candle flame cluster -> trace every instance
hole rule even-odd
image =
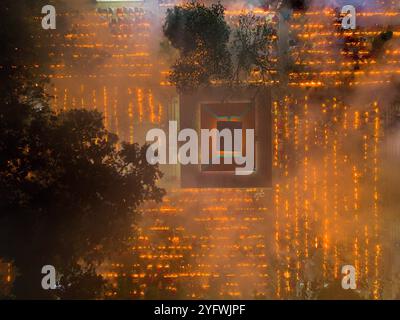
[[[363,107],[360,111],[343,103],[337,98],[327,99],[317,104],[306,96],[301,99],[287,97],[281,101],[276,101],[273,106],[274,124],[274,167],[277,172],[278,178],[274,186],[275,220],[275,248],[279,263],[276,275],[276,297],[283,298],[292,297],[298,283],[312,284],[315,289],[340,278],[342,265],[355,265],[359,288],[363,288],[368,296],[378,300],[381,296],[382,284],[381,269],[382,247],[380,238],[379,179],[379,147],[381,139],[381,117],[378,103],[374,103],[368,108]]]
[[[121,279],[126,279],[131,298],[151,298],[151,292],[165,295],[155,297],[208,298],[296,298],[299,285],[304,285],[305,290],[315,289],[341,277],[341,265],[355,265],[360,288],[375,300],[382,297],[382,253],[379,180],[380,172],[379,148],[382,135],[380,106],[377,101],[368,106],[348,105],[325,88],[387,85],[400,71],[399,49],[385,47],[383,59],[390,68],[379,68],[380,60],[371,54],[371,39],[383,31],[376,25],[345,33],[338,31],[332,24],[336,16],[332,9],[294,14],[289,30],[302,44],[290,48],[289,56],[294,60],[294,68],[288,74],[288,86],[296,93],[280,95],[272,101],[272,164],[274,172],[273,189],[176,189],[168,185],[167,196],[161,205],[148,203],[141,208],[142,218],[138,226],[133,229],[131,249],[102,268],[102,275],[115,285],[108,295],[117,297],[121,289]],[[172,114],[162,97],[176,97],[167,78],[169,71],[166,63],[157,57],[150,46],[152,21],[145,12],[134,13],[120,23],[110,26],[108,13],[84,12],[85,21],[77,22],[78,32],[65,36],[65,50],[73,50],[72,61],[53,65],[52,86],[47,92],[53,96],[54,109],[61,111],[76,108],[84,108],[101,111],[107,128],[119,134],[122,140],[136,143],[140,132],[151,126],[163,126]],[[84,74],[77,72],[76,64],[98,57],[98,49],[111,53],[105,61]],[[396,18],[399,13],[388,11],[383,13],[362,12],[359,19]],[[266,79],[265,86],[273,90],[280,85],[279,79]],[[306,89],[322,90],[324,98],[306,95]],[[242,11],[229,10],[225,13],[233,22]],[[274,13],[256,8],[255,14],[266,16]],[[337,43],[346,38],[345,44],[338,52]],[[355,59],[350,48],[358,50],[359,59]],[[400,30],[395,26],[393,37],[398,38]]]

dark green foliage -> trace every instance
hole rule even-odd
[[[236,62],[236,69],[234,77],[234,81],[239,81],[241,72],[245,74],[245,78],[249,77],[251,71],[255,70],[259,72],[263,80],[265,80],[269,70],[272,66],[268,46],[275,31],[263,18],[257,17],[252,13],[240,15],[239,19],[238,28],[234,31],[233,42],[233,55]]]
[[[172,67],[172,71],[170,79],[177,87],[179,91],[191,90],[196,88],[201,85],[207,85],[214,81],[225,79],[230,77],[231,71],[231,57],[228,49],[228,45],[230,30],[224,18],[224,8],[220,3],[211,5],[211,7],[207,7],[203,4],[192,2],[182,6],[176,6],[172,9],[168,9],[165,23],[163,27],[164,34],[170,42],[174,48],[178,49],[180,53],[180,57]]]
[[[224,8],[220,3],[211,5],[211,7],[207,7],[203,4],[192,2],[182,6],[176,6],[172,9],[167,10],[166,20],[163,28],[165,36],[169,39],[174,47],[179,50],[185,55],[189,54],[197,49],[199,45],[206,45],[208,49],[215,51],[223,48],[223,44],[226,44],[229,39],[229,28],[224,19]]]
[[[272,40],[274,31],[270,24],[263,19],[252,14],[241,14],[232,32],[224,18],[224,7],[219,3],[208,7],[195,1],[181,6],[177,6],[168,10],[165,23],[163,28],[164,34],[174,48],[179,51],[180,56],[172,66],[172,70],[169,79],[177,88],[179,92],[191,91],[203,86],[207,86],[211,84],[240,84],[251,79],[263,83],[269,75],[269,70],[271,66],[270,56]],[[254,71],[259,75],[254,77]]]

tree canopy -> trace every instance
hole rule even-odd
[[[181,6],[177,6],[167,10],[166,19],[163,28],[164,34],[174,47],[179,50],[180,56],[172,68],[170,79],[173,83],[177,85],[178,90],[190,90],[214,80],[221,80],[229,77],[231,70],[231,57],[228,49],[228,45],[230,30],[224,18],[224,7],[219,3],[207,7],[203,4],[192,2]]]
[[[10,13],[3,16],[5,25],[0,31],[0,38],[4,44],[0,50],[0,77],[2,86],[0,100],[0,257],[14,263],[18,275],[14,282],[13,295],[18,298],[92,298],[101,293],[105,281],[96,274],[95,266],[111,253],[125,249],[138,215],[136,208],[146,200],[161,201],[165,191],[156,185],[162,175],[157,166],[149,165],[146,159],[147,145],[120,143],[117,136],[107,131],[103,124],[103,115],[95,111],[78,110],[56,113],[49,107],[49,98],[44,92],[45,79],[38,76],[37,68],[46,68],[52,61],[38,49],[38,35],[35,23],[28,14],[31,1],[7,1],[1,10]],[[59,290],[46,291],[41,288],[41,270],[44,265],[53,265],[61,276]]]
[[[251,76],[251,72],[255,71],[259,74],[259,78],[263,81],[267,80],[268,75],[272,65],[271,44],[271,40],[275,32],[273,28],[260,17],[256,16],[251,13],[239,15],[238,26],[233,33],[232,49],[235,68],[233,78],[236,83],[240,82],[241,74],[244,74],[244,78],[247,79]]]
[[[164,34],[172,46],[180,52],[179,57],[172,66],[169,79],[177,88],[178,92],[190,91],[213,83],[238,84],[249,79],[255,73],[260,74],[260,80],[266,78],[271,67],[270,54],[270,48],[274,31],[270,24],[264,19],[251,13],[242,13],[238,18],[237,23],[233,23],[234,27],[230,27],[225,18],[225,8],[219,3],[208,7],[197,2],[191,2],[167,10],[166,19],[163,28]]]

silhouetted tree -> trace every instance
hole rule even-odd
[[[0,49],[0,216],[0,257],[13,262],[17,270],[13,293],[16,298],[91,298],[101,294],[104,282],[95,272],[95,267],[106,255],[125,249],[126,240],[133,231],[137,207],[146,200],[161,200],[164,190],[155,185],[162,175],[157,166],[150,166],[146,160],[146,145],[118,143],[118,137],[104,129],[102,114],[93,111],[77,110],[56,114],[48,106],[48,99],[43,90],[46,80],[39,76],[52,60],[41,50],[37,24],[31,14],[31,1],[6,1],[0,6],[3,26],[0,30],[2,45]],[[60,276],[58,290],[45,291],[41,287],[41,270],[44,265],[54,265]]]
[[[258,72],[260,76],[260,80],[266,80],[273,65],[270,52],[273,42],[272,38],[275,32],[271,25],[262,18],[258,17],[251,13],[239,15],[238,26],[233,33],[233,44],[232,48],[234,64],[235,66],[234,81],[240,82],[240,79],[248,79],[252,71]],[[241,72],[245,75],[241,77]]]
[[[207,7],[203,4],[195,2],[191,2],[182,6],[176,6],[172,9],[168,9],[164,26],[163,27],[164,34],[174,48],[180,51],[180,56],[173,66],[170,77],[170,81],[175,84],[179,91],[191,90],[203,85],[208,85],[212,81],[225,79],[230,77],[231,73],[231,57],[228,49],[228,45],[230,30],[224,18],[224,7],[219,3]]]
[[[235,85],[242,84],[248,80],[262,84],[267,79],[272,64],[270,58],[273,45],[273,36],[275,32],[270,23],[264,19],[253,14],[241,14],[233,24],[235,27],[229,28],[224,15],[225,8],[219,3],[208,7],[195,1],[181,6],[177,6],[167,11],[166,19],[163,29],[165,36],[173,47],[179,51],[180,55],[173,65],[169,79],[177,88],[181,92],[195,90],[201,86],[205,86],[215,83],[222,83],[226,85]]]

